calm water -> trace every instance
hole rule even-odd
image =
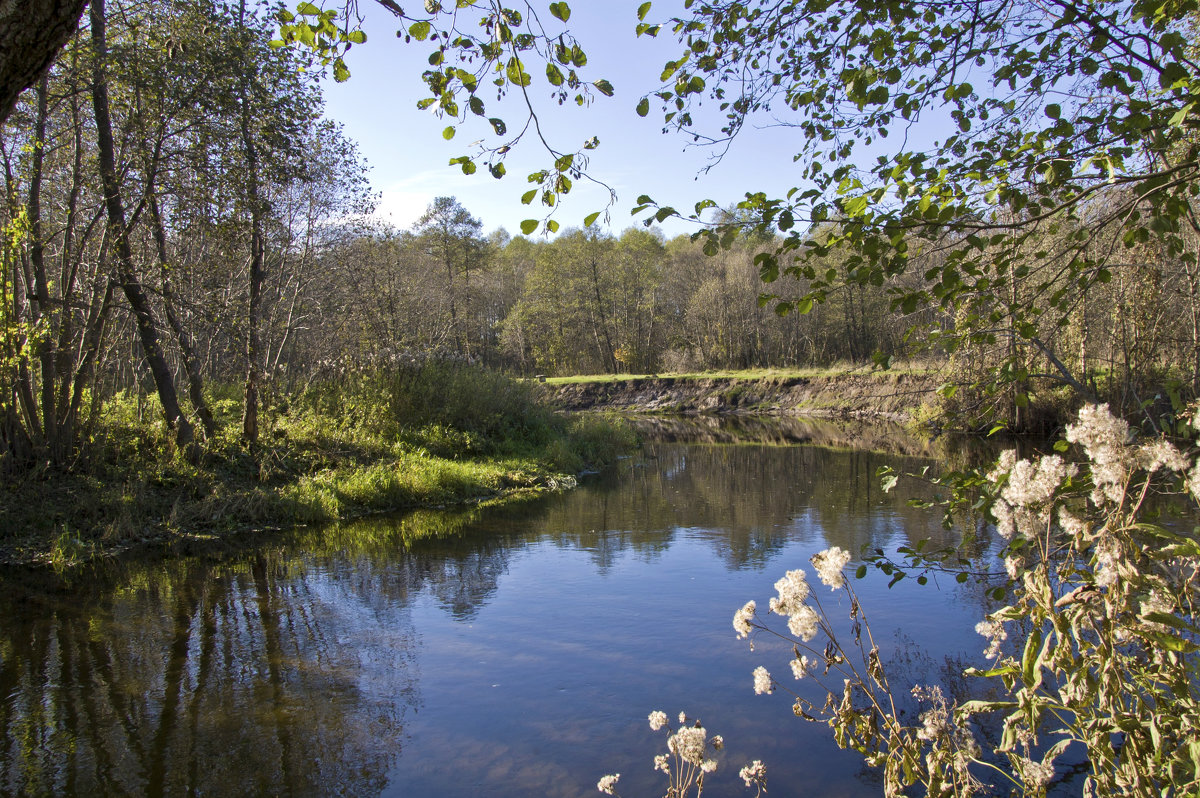
[[[873,472],[884,463],[919,469],[922,460],[817,446],[653,443],[616,473],[588,481],[572,492],[501,509],[377,519],[327,530],[302,531],[251,552],[195,554],[166,561],[129,561],[60,582],[27,572],[0,577],[0,794],[326,794],[416,796],[593,796],[599,776],[619,770],[625,796],[661,795],[665,782],[651,767],[666,738],[644,722],[649,710],[687,711],[728,742],[709,795],[744,794],[735,771],[753,757],[768,763],[770,795],[877,795],[879,790],[856,756],[836,749],[825,729],[792,717],[788,696],[754,696],[750,673],[757,664],[787,675],[786,654],[761,638],[755,651],[733,637],[731,614],[751,597],[764,607],[775,579],[829,545],[891,549],[927,536],[943,540],[938,517],[905,506],[905,493],[880,494]],[[943,584],[920,587],[907,580],[888,591],[885,577],[877,573],[856,584],[896,683],[936,680],[949,657],[977,655],[984,642],[971,629],[985,609],[978,590]],[[439,540],[405,543],[428,524],[443,532]],[[846,612],[845,594],[824,594],[825,608]]]

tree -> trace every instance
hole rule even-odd
[[[767,115],[798,130],[799,185],[783,199],[750,193],[741,205],[755,220],[719,224],[709,233],[712,252],[737,228],[779,232],[783,242],[758,261],[767,282],[788,274],[808,282],[804,297],[780,301],[779,310],[807,310],[840,287],[891,284],[894,308],[908,313],[926,304],[958,309],[959,323],[942,341],[987,341],[1002,337],[1044,358],[1058,381],[1088,393],[1078,376],[1055,354],[1046,333],[1067,326],[1083,292],[1110,280],[1128,250],[1154,243],[1162,260],[1191,264],[1197,260],[1184,232],[1200,230],[1193,197],[1200,186],[1200,145],[1195,136],[1200,73],[1189,38],[1193,6],[1152,0],[1129,3],[1036,3],[1008,0],[979,3],[882,3],[854,0],[775,3],[763,1],[686,3],[691,15],[638,27],[646,35],[674,34],[687,50],[666,65],[658,93],[666,125],[722,148],[730,146],[751,120]],[[816,263],[836,248],[849,253],[844,274],[825,273]],[[923,285],[897,285],[896,278],[913,268],[923,271]],[[710,130],[708,103],[716,103],[723,122]],[[811,236],[814,224],[835,234],[821,240]],[[937,137],[928,149],[909,149],[910,143]],[[887,139],[901,142],[890,154]]]
[[[103,187],[109,234],[114,241],[117,259],[113,278],[123,292],[133,312],[144,358],[153,378],[167,423],[175,430],[178,445],[182,449],[190,446],[194,437],[193,428],[179,405],[173,378],[160,343],[159,326],[156,315],[136,269],[130,239],[130,226],[117,174],[106,70],[107,48],[104,0],[92,0],[90,13],[91,35],[94,51],[94,65],[93,104],[97,133],[99,169]]]
[[[448,326],[453,353],[469,358],[477,354],[477,343],[468,314],[463,312],[472,306],[471,271],[483,268],[487,244],[481,236],[482,222],[474,217],[453,197],[436,197],[417,222],[414,233],[444,274],[444,295],[448,301]]]
[[[645,21],[652,9],[643,3],[638,11],[640,35],[676,37],[684,51],[665,65],[660,89],[640,99],[635,112],[646,116],[654,100],[662,105],[664,125],[723,151],[756,119],[792,126],[799,132],[797,187],[779,199],[750,191],[732,218],[719,219],[709,228],[708,252],[730,245],[741,232],[782,234],[777,250],[760,255],[759,268],[768,283],[788,275],[805,281],[804,295],[778,289],[765,297],[781,311],[808,311],[837,291],[847,291],[846,310],[861,300],[856,287],[889,287],[894,309],[909,314],[921,307],[941,307],[956,326],[933,331],[946,348],[1004,340],[1009,354],[989,368],[989,376],[1024,386],[1030,364],[1082,395],[1092,394],[1078,370],[1060,356],[1052,337],[1065,328],[1086,292],[1110,280],[1130,250],[1152,246],[1162,267],[1191,276],[1183,296],[1194,296],[1197,258],[1189,242],[1200,230],[1192,196],[1200,180],[1200,72],[1190,43],[1193,5],[1157,0],[1088,3],[991,0],[970,3],[740,0],[685,1],[686,14],[658,23]],[[532,62],[543,60],[551,92],[585,85],[575,71],[565,77],[559,66],[587,61],[573,38],[562,49],[528,4],[521,13],[480,1],[465,16],[432,2],[424,19],[404,17],[407,38],[436,43],[425,78],[432,95],[420,103],[453,121],[445,135],[484,109],[475,92],[481,75],[494,72],[501,92],[519,92],[538,131],[530,90],[541,71]],[[555,152],[555,167],[529,176],[537,186],[521,198],[551,207],[586,170],[580,155]],[[482,163],[498,176],[513,139],[452,160],[469,173]],[[284,31],[340,58],[338,35],[313,21]],[[643,195],[638,206],[659,221],[679,213]],[[845,252],[844,269],[831,273],[816,264],[835,249]],[[571,18],[567,3],[552,3],[551,14],[564,22]],[[716,203],[701,199],[692,215],[701,222]],[[484,35],[470,32],[467,19],[484,22]],[[507,127],[489,118],[498,136]],[[1188,380],[1200,386],[1200,368]],[[899,279],[914,271],[921,281]],[[607,95],[606,82],[591,85]],[[909,144],[934,141],[923,150]]]
[[[12,111],[21,92],[33,85],[56,58],[62,48],[76,31],[81,15],[87,4],[86,0],[6,0],[0,7],[0,123],[4,122]]]

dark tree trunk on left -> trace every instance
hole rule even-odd
[[[22,91],[33,85],[55,59],[61,49],[75,32],[82,13],[87,4],[86,0],[0,0],[0,123],[7,118]]]

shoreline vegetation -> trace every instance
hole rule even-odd
[[[618,419],[593,414],[565,417],[540,401],[532,384],[461,363],[432,360],[395,368],[350,372],[272,399],[258,446],[248,446],[239,439],[241,408],[236,385],[213,397],[218,433],[185,457],[153,399],[126,394],[111,400],[76,459],[66,468],[35,464],[0,481],[0,564],[71,567],[136,548],[205,541],[402,510],[495,502],[570,486],[579,472],[606,467],[637,444],[632,427]]]
[[[456,360],[416,359],[379,366],[345,369],[267,399],[259,443],[249,447],[239,434],[243,410],[239,385],[209,388],[217,433],[189,452],[179,450],[153,395],[124,393],[110,400],[75,459],[65,467],[34,463],[0,480],[0,565],[71,567],[139,548],[203,545],[306,525],[319,525],[397,511],[494,504],[570,487],[579,473],[605,468],[637,446],[638,431],[621,413],[662,417],[775,416],[900,424],[911,437],[938,432],[945,417],[943,375],[917,362],[883,370],[868,366],[809,369],[763,369],[639,375],[627,374],[519,379]]]

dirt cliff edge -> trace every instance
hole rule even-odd
[[[863,372],[814,377],[714,378],[639,377],[620,380],[544,385],[549,401],[563,410],[605,409],[638,412],[681,413],[755,413],[842,418],[873,418],[908,423],[916,422],[921,407],[936,398],[935,392],[941,383],[937,375],[893,372]]]

